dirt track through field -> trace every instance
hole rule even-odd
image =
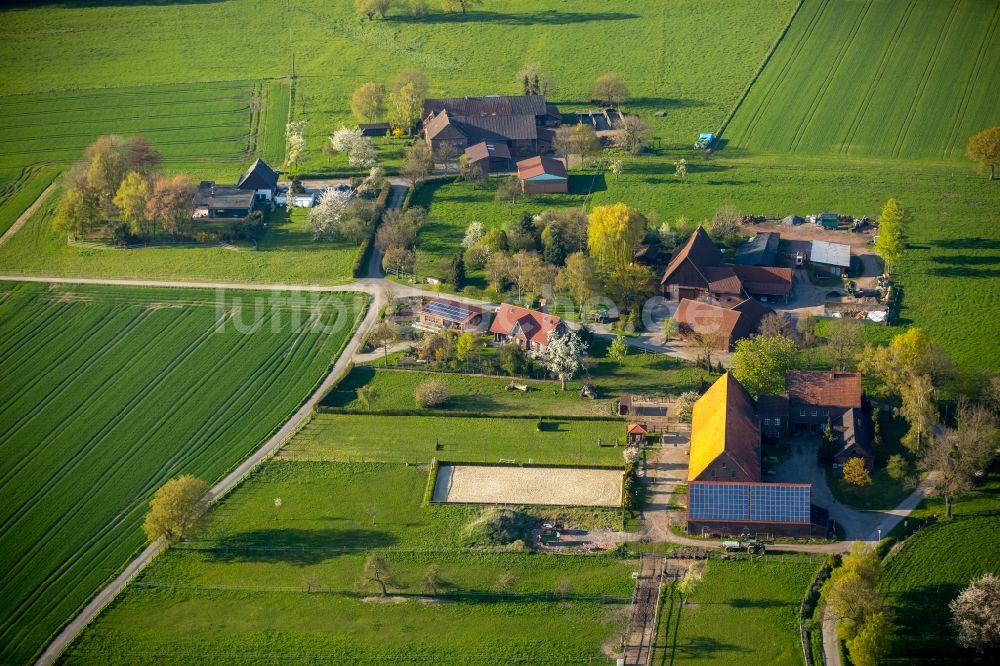
[[[439,470],[433,494],[433,502],[500,504],[523,504],[618,507],[621,503],[622,471],[606,469],[449,465],[442,465]]]
[[[0,238],[0,246],[4,245],[26,222],[56,187],[58,183],[54,182],[49,185],[27,209],[21,213],[15,221]]]

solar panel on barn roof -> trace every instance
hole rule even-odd
[[[468,308],[459,304],[440,301],[432,301],[425,306],[424,311],[430,314],[442,317],[446,319],[457,321],[462,321],[468,317],[471,312]]]
[[[730,483],[693,482],[689,484],[689,499],[688,516],[689,520],[788,523],[808,524],[810,520],[811,485],[806,484]]]

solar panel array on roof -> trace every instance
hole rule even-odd
[[[432,301],[423,308],[426,313],[441,317],[449,320],[458,321],[464,321],[472,312],[461,304],[441,301]]]
[[[810,486],[802,485],[754,484],[750,489],[750,520],[765,522],[809,523],[810,518]]]
[[[689,484],[688,520],[789,523],[809,524],[810,520],[811,485],[807,484],[725,483],[693,482]]]
[[[691,483],[689,487],[689,518],[699,520],[746,520],[749,512],[749,502],[750,492],[748,484]]]

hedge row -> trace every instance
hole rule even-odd
[[[391,186],[387,185],[382,190],[376,200],[372,220],[372,227],[368,238],[364,239],[359,246],[352,269],[352,273],[353,277],[358,278],[365,277],[366,269],[374,244],[376,233],[381,222],[388,198],[391,192]]]

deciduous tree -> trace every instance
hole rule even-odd
[[[877,666],[882,663],[887,654],[892,634],[892,625],[886,611],[880,611],[865,617],[855,636],[847,640],[846,645],[853,666]]]
[[[858,457],[850,457],[844,464],[842,469],[844,481],[848,484],[855,487],[863,487],[872,485],[872,478],[862,458]]]
[[[587,124],[580,123],[564,125],[556,130],[554,145],[555,150],[560,156],[567,158],[572,155],[579,156],[582,162],[588,163],[601,154],[601,143],[593,127]]]
[[[96,223],[96,212],[84,194],[77,189],[73,188],[64,191],[57,206],[52,220],[53,228],[57,231],[69,234],[81,234]]]
[[[404,273],[407,274],[413,273],[416,259],[414,252],[403,247],[390,247],[384,251],[382,262],[382,268],[386,273],[395,275],[399,279]]]
[[[934,491],[944,499],[947,518],[952,516],[954,496],[970,489],[975,475],[987,467],[995,456],[997,432],[996,416],[983,406],[960,403],[957,412],[957,430],[946,429],[941,436],[931,438],[920,458],[919,465],[922,470],[936,473],[937,477]]]
[[[379,587],[383,597],[388,596],[388,586],[392,584],[392,578],[388,564],[381,556],[374,554],[370,554],[366,559],[364,567],[364,573],[366,581],[376,583]]]
[[[388,367],[388,347],[400,338],[396,330],[388,321],[383,320],[376,326],[372,330],[368,337],[369,342],[374,345],[383,349],[384,359],[384,365]]]
[[[637,210],[621,203],[611,205],[599,206],[594,208],[588,217],[588,245],[591,255],[601,270],[610,275],[617,268],[631,263],[634,250],[645,234],[646,220]]]
[[[348,165],[366,168],[370,168],[375,166],[377,162],[377,151],[371,139],[367,137],[359,137],[352,145],[348,157]]]
[[[460,9],[463,15],[465,15],[469,9],[482,3],[482,0],[441,0],[442,8],[446,11],[454,11]]]
[[[400,175],[409,182],[411,187],[415,187],[428,177],[433,167],[433,158],[430,149],[425,142],[418,140],[406,153],[403,165],[400,169]]]
[[[415,400],[418,407],[425,408],[436,407],[444,404],[449,399],[449,392],[447,384],[438,380],[426,380],[417,386],[415,392]]]
[[[1000,125],[982,131],[972,136],[969,141],[967,151],[969,158],[977,163],[977,168],[982,171],[989,167],[990,181],[994,179],[996,170],[1000,163]]]
[[[741,339],[736,342],[735,351],[732,357],[732,374],[755,399],[764,394],[779,394],[784,391],[786,371],[797,367],[797,350],[793,341],[783,336],[757,336]]]
[[[585,305],[596,293],[598,286],[594,266],[590,258],[582,252],[575,252],[566,258],[564,267],[559,271],[556,280],[556,287],[560,292],[567,293],[573,298],[582,317]]]
[[[294,172],[298,167],[303,159],[306,147],[306,143],[304,132],[306,121],[291,121],[286,126],[286,138],[285,165],[289,171]]]
[[[899,203],[896,199],[890,198],[884,206],[878,220],[879,228],[874,247],[875,251],[884,262],[887,274],[901,260],[906,246],[905,235],[910,219],[910,215]]]
[[[617,74],[611,73],[606,73],[597,78],[591,89],[591,97],[603,103],[607,106],[616,106],[621,104],[629,95],[629,90],[623,78]]]
[[[394,89],[389,96],[388,114],[390,124],[395,128],[402,130],[408,134],[412,131],[414,124],[419,120],[422,109],[423,100],[414,82],[408,82],[398,89]]]
[[[623,364],[627,355],[629,350],[629,346],[624,336],[620,335],[617,335],[609,346],[607,352],[608,357],[616,361],[619,365]]]
[[[981,651],[1000,646],[1000,578],[991,573],[987,573],[972,581],[949,605],[953,624],[958,632],[958,643],[963,647]]]
[[[333,188],[328,188],[323,191],[316,205],[310,209],[308,220],[313,230],[313,240],[333,239],[338,234],[340,222],[349,208],[351,197],[349,192]]]
[[[433,596],[437,596],[439,590],[444,588],[448,585],[443,577],[442,571],[440,565],[432,564],[425,570],[424,577],[424,583]]]
[[[150,503],[150,509],[145,518],[143,525],[143,530],[150,542],[164,536],[169,542],[179,539],[189,534],[195,527],[207,503],[209,487],[205,482],[191,475],[184,475],[164,483],[155,493]]]
[[[625,117],[621,122],[619,128],[619,133],[614,136],[614,145],[619,148],[633,155],[641,153],[644,148],[648,143],[651,136],[651,131],[648,125],[640,117],[631,115]]]
[[[397,93],[407,85],[413,85],[413,93],[422,105],[423,100],[427,97],[429,90],[429,84],[427,79],[423,72],[417,69],[402,69],[398,74],[392,86],[392,92]]]
[[[827,340],[830,359],[835,370],[843,371],[848,369],[851,365],[851,361],[861,352],[862,339],[860,323],[849,319],[835,318],[830,321],[827,336]]]
[[[563,333],[553,332],[544,351],[539,356],[544,367],[560,380],[562,390],[566,389],[566,382],[583,369],[583,358],[588,346],[575,331],[567,331]]]
[[[151,194],[151,190],[148,180],[138,172],[133,171],[128,173],[122,181],[114,198],[113,202],[118,209],[122,221],[128,225],[133,235],[137,235],[147,230],[146,225],[148,219],[146,209]]]
[[[146,214],[149,219],[159,224],[164,230],[173,235],[185,232],[191,225],[192,199],[195,192],[195,185],[185,176],[179,174],[169,178],[161,178],[155,182],[147,204]]]
[[[620,307],[624,308],[634,315],[640,313],[643,302],[653,291],[652,282],[653,278],[651,270],[645,266],[633,262],[614,268],[606,285],[609,293]]]
[[[351,104],[352,113],[361,122],[370,123],[381,119],[385,114],[385,103],[386,89],[384,84],[369,82],[357,88],[352,95]],[[364,0],[370,2],[380,0]]]

